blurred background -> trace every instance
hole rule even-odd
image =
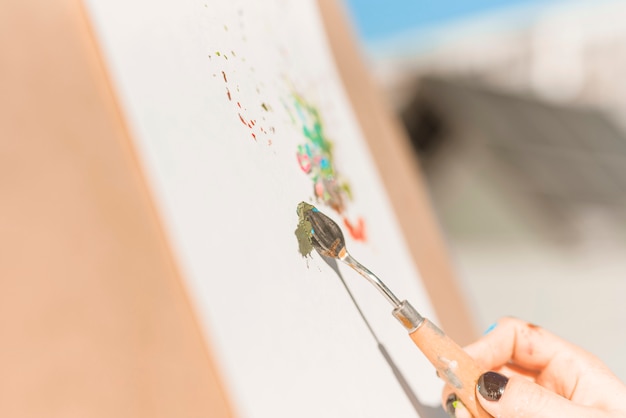
[[[622,380],[626,380],[626,332],[622,331],[626,320],[626,103],[626,1],[484,0],[422,1],[418,0],[343,0],[355,26],[371,70],[408,131],[428,183],[431,198],[448,244],[459,280],[479,326],[485,329],[502,315],[512,315],[534,322],[589,350],[605,361]]]

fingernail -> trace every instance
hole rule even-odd
[[[485,335],[489,333],[497,326],[497,322],[496,322],[492,324],[484,331],[483,335]]]
[[[480,395],[487,400],[492,401],[498,401],[503,394],[509,379],[505,376],[495,372],[490,371],[481,375],[477,382],[477,388]]]
[[[448,414],[451,418],[456,418],[456,411],[457,407],[459,407],[461,403],[455,394],[450,394],[446,401],[446,410]]]

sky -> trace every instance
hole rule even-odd
[[[456,20],[467,18],[516,6],[524,6],[539,3],[548,3],[554,0],[344,0],[362,40],[367,44],[377,43],[409,31],[427,27],[431,28],[440,25],[445,25]]]

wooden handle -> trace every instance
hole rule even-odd
[[[436,368],[439,376],[450,386],[454,389],[455,394],[461,399],[466,408],[470,411],[474,418],[493,418],[490,414],[483,409],[476,398],[475,390],[477,380],[483,372],[465,351],[434,324],[425,318],[424,323],[416,330],[409,334],[416,345]]]

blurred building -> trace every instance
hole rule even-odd
[[[518,8],[403,37],[392,42],[395,46],[379,47],[380,54],[374,60],[376,73],[408,128],[427,174],[435,201],[449,234],[455,237],[470,234],[476,239],[485,234],[508,235],[524,229],[525,236],[560,240],[562,244],[574,243],[601,227],[621,239],[624,234],[624,210],[626,202],[626,84],[622,76],[626,71],[626,1],[551,2],[545,7]],[[463,216],[458,215],[460,198],[471,181],[473,193],[463,204]],[[416,38],[427,38],[428,47]],[[586,229],[589,218],[593,226]]]
[[[484,327],[502,315],[515,315],[543,325],[600,356],[622,379],[626,379],[626,365],[621,357],[626,347],[626,337],[610,331],[620,329],[626,318],[622,297],[626,290],[626,100],[626,1],[558,1],[510,10],[425,31],[420,30],[369,47],[373,69],[407,127],[429,183],[431,195],[467,295]]]
[[[590,233],[586,227],[586,218],[602,216],[615,237],[626,236],[626,231],[622,227],[626,205],[626,137],[609,117],[597,109],[555,104],[482,86],[474,82],[433,78],[421,78],[417,93],[403,111],[403,118],[429,180],[431,192],[448,233],[457,240],[484,241],[546,241],[563,246],[580,244]]]
[[[620,81],[626,70],[626,2],[619,0],[600,0],[596,1],[572,1],[547,3],[544,7],[535,5],[501,12],[451,24],[427,31],[420,31],[383,42],[373,48],[373,64],[375,73],[397,107],[402,108],[410,98],[416,81],[423,75],[436,74],[447,77],[467,79],[498,88],[503,91],[527,94],[552,102],[598,107],[622,119],[626,119],[626,84]]]

